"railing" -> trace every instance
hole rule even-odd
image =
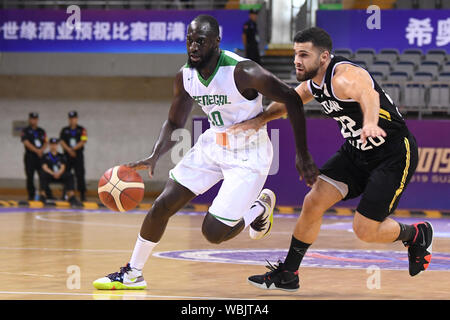
[[[59,8],[63,8],[72,5],[77,5],[84,8],[103,8],[107,9],[122,8],[135,8],[158,9],[214,9],[239,8],[240,2],[239,0],[155,0],[75,0],[0,0],[0,6],[3,8]]]

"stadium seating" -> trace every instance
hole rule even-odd
[[[450,72],[442,72],[438,75],[437,80],[440,81],[445,81],[450,82]]]
[[[419,49],[408,49],[400,53],[397,49],[389,48],[382,49],[377,53],[371,48],[361,48],[354,52],[348,48],[339,48],[334,50],[333,54],[346,57],[369,71],[375,80],[391,98],[401,111],[406,113],[413,112],[418,113],[419,118],[424,114],[432,114],[446,112],[450,115],[450,54],[440,49],[434,49],[424,52]],[[286,68],[272,68],[273,71],[280,72],[288,78],[287,71],[291,66],[291,61],[282,62],[290,67]],[[306,110],[321,110],[321,105],[313,101],[306,106]],[[295,73],[291,72],[290,79],[294,85],[299,84],[295,79]]]
[[[418,49],[407,49],[403,51],[403,52],[399,57],[400,60],[403,61],[410,61],[414,63],[415,65],[419,65],[422,60],[422,56],[423,54],[422,50]]]
[[[389,74],[388,79],[388,80],[393,81],[404,82],[408,80],[410,78],[407,72],[401,71],[393,71]]]
[[[431,84],[429,91],[429,102],[428,104],[431,109],[443,109],[446,111],[450,111],[449,104],[450,106],[450,84],[442,82],[436,82]]]
[[[376,61],[387,61],[391,63],[389,64],[393,64],[397,62],[400,54],[398,50],[393,48],[394,49],[382,49],[376,56]]]
[[[425,61],[433,61],[438,62],[439,66],[440,65],[446,60],[446,52],[445,50],[441,50],[434,49],[427,51],[427,52],[425,56]]]
[[[380,73],[385,77],[390,73],[391,69],[391,63],[388,61],[375,61],[373,64],[368,67],[368,69],[371,73],[374,72],[378,72]]]
[[[364,68],[365,69],[369,68],[367,66],[367,65],[366,61],[358,60],[352,60],[354,63]]]
[[[291,74],[293,70],[295,73],[293,62],[293,56],[262,56],[261,59],[261,64],[269,71],[275,74],[281,79],[285,79],[287,80],[292,78]]]
[[[338,56],[342,56],[348,59],[351,59],[353,57],[353,53],[351,49],[344,48],[340,48],[335,50],[334,51],[334,55]]]
[[[421,9],[423,10],[447,8],[447,10],[450,6],[450,0],[397,0],[395,6],[395,8],[400,9]]]
[[[366,48],[361,48],[363,49],[359,49],[355,52],[354,57],[353,59],[359,61],[364,61],[366,65],[366,66],[370,65],[374,62],[375,56],[375,51],[374,49]]]
[[[393,101],[397,106],[401,105],[402,101],[402,88],[400,84],[395,82],[383,82],[381,85],[384,91],[390,96]]]
[[[425,83],[415,82],[409,82],[405,84],[404,93],[404,98],[403,104],[408,111],[420,111],[423,113],[429,113],[427,109],[426,98],[427,89]]]
[[[431,0],[418,0],[418,8],[421,9],[435,9],[437,5],[437,1]]]
[[[399,9],[413,9],[414,5],[413,0],[397,0],[396,3],[396,8]]]
[[[422,72],[429,72],[433,74],[437,75],[440,67],[439,68],[439,63],[435,61],[422,61],[422,62],[418,67],[417,71]]]
[[[447,62],[443,64],[442,68],[442,72],[450,72],[450,60],[447,61]]]
[[[370,71],[370,72],[372,76],[375,80],[375,81],[379,82],[383,81],[386,77],[382,72],[374,71]]]
[[[407,61],[400,61],[392,67],[392,70],[395,72],[405,72],[408,76],[408,78],[411,78],[415,70],[415,66],[413,62]]]
[[[430,82],[430,81],[434,80],[435,76],[435,74],[428,72],[419,72],[421,71],[414,73],[413,80],[414,78],[414,81],[426,82]]]

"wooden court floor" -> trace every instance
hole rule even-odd
[[[118,271],[119,267],[125,265],[130,257],[145,211],[118,213],[102,210],[3,208],[0,212],[0,299],[19,299],[62,300],[93,299],[99,300],[116,299],[265,299],[450,299],[450,218],[428,219],[435,227],[436,236],[433,245],[433,258],[429,270],[415,277],[410,277],[407,270],[407,250],[399,243],[384,245],[366,244],[357,239],[351,231],[351,216],[343,217],[331,215],[326,215],[319,238],[309,251],[300,270],[300,290],[294,293],[261,290],[246,283],[249,275],[267,272],[264,259],[269,259],[272,263],[284,258],[297,216],[276,215],[271,235],[263,240],[250,240],[247,229],[236,238],[219,245],[210,244],[203,237],[200,230],[203,214],[179,213],[171,219],[165,234],[144,269],[144,276],[149,286],[146,291],[97,291],[92,286],[92,281],[109,273]]]

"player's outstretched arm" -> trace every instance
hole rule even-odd
[[[189,115],[192,109],[193,103],[192,99],[185,90],[183,84],[183,75],[181,69],[177,74],[175,78],[173,90],[173,99],[169,111],[168,119],[163,124],[158,138],[149,157],[126,165],[131,168],[138,170],[148,170],[150,178],[153,176],[154,168],[157,161],[161,156],[172,148],[177,142],[171,139],[173,132],[177,129],[183,128],[185,125]]]
[[[366,71],[361,68],[346,64],[336,67],[335,75],[332,80],[333,89],[336,95],[341,99],[353,99],[360,104],[363,114],[363,125],[361,135],[362,143],[365,143],[368,137],[387,136],[384,130],[378,126],[378,122],[380,109],[380,102],[379,95],[373,87],[371,77]]]
[[[311,185],[315,182],[318,175],[318,170],[311,156],[308,151],[306,136],[306,124],[302,100],[296,91],[271,73],[252,61],[243,61],[236,66],[235,73],[235,81],[238,89],[241,93],[247,90],[256,90],[269,99],[285,105],[286,110],[292,126],[294,133],[297,154],[298,154],[296,167],[299,172],[300,177],[304,177],[307,184]]]
[[[227,131],[232,134],[236,134],[243,131],[251,130],[256,131],[269,122],[273,120],[278,119],[287,115],[286,106],[282,103],[276,102],[272,102],[264,111],[257,116],[252,119],[241,122],[230,127]],[[296,91],[299,95],[304,105],[313,99],[313,97],[307,86],[307,82],[303,82],[295,88]]]
[[[287,114],[286,108],[284,104],[277,102],[272,102],[265,110],[255,117],[251,119],[236,124],[227,129],[227,132],[231,134],[237,134],[241,132],[248,131],[256,132],[263,126],[270,121],[283,117]]]

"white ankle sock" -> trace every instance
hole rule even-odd
[[[153,249],[158,243],[156,243],[143,239],[139,234],[131,257],[130,262],[130,267],[142,270],[151,253]]]
[[[243,218],[245,223],[245,227],[243,228],[247,228],[257,217],[263,213],[265,209],[262,205],[257,202],[250,208],[251,209],[244,214]]]

